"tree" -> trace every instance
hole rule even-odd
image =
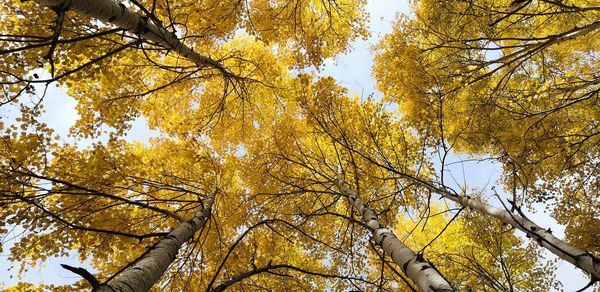
[[[56,82],[69,88],[69,95],[78,100],[81,109],[77,130],[83,136],[98,136],[100,124],[112,127],[120,134],[128,127],[126,123],[141,114],[149,118],[151,128],[167,120],[175,127],[179,124],[172,119],[185,113],[187,117],[196,119],[196,129],[214,127],[215,120],[222,119],[223,123],[251,119],[257,105],[267,107],[276,101],[271,88],[278,87],[291,69],[322,65],[324,59],[348,50],[351,40],[366,37],[364,1],[209,1],[199,4],[195,1],[131,1],[127,7],[111,1],[70,1],[70,7],[59,6],[65,1],[12,2],[1,9],[2,14],[8,17],[3,27],[2,76],[0,80],[7,94],[3,104],[32,89],[30,84]],[[108,11],[80,13],[88,8],[101,9],[100,3],[111,8],[112,13],[118,13],[121,6],[131,19],[123,20],[115,15],[102,14]],[[48,65],[52,78],[42,79],[27,75],[31,70]],[[200,56],[187,58],[188,51],[177,53],[175,36],[183,46],[193,49]],[[153,111],[162,103],[181,106],[170,111]],[[156,44],[162,37],[148,31],[158,30],[166,36],[165,42]],[[197,66],[198,58],[207,60],[210,66]],[[117,29],[91,16],[117,24]],[[189,15],[206,14],[201,20]],[[77,81],[88,80],[85,85]],[[131,28],[134,23],[140,28]]]
[[[430,192],[427,203],[431,201],[431,193],[438,194],[444,198],[456,203],[460,206],[497,219],[503,223],[509,225],[526,233],[527,237],[533,238],[541,246],[547,249],[556,255],[580,268],[590,275],[593,281],[597,276],[598,264],[598,258],[588,252],[583,251],[552,235],[551,230],[542,228],[527,218],[518,206],[511,210],[497,208],[482,202],[480,198],[464,193],[460,194],[444,185],[432,180],[431,176],[432,170],[426,171],[421,175],[421,169],[415,172],[406,167],[407,160],[398,160],[398,156],[406,159],[409,156],[397,154],[410,152],[405,150],[395,148],[387,149],[385,141],[407,141],[406,137],[382,138],[378,136],[386,130],[366,127],[358,131],[363,132],[359,135],[356,134],[357,130],[348,130],[356,127],[349,124],[349,114],[345,114],[342,108],[350,106],[331,105],[326,103],[318,105],[319,111],[312,114],[318,125],[318,129],[345,150],[355,154],[367,163],[383,169],[402,179],[406,180],[410,183],[424,188]],[[372,124],[367,120],[363,119],[360,124]],[[351,153],[352,165],[356,162]],[[363,115],[372,117],[373,113],[368,113]],[[402,128],[401,124],[392,128]],[[411,152],[417,152],[415,146]]]
[[[552,263],[543,264],[539,247],[522,243],[503,222],[519,229],[596,277],[598,259],[555,237],[526,218],[519,208],[523,201],[514,200],[514,210],[493,208],[477,195],[454,191],[436,179],[429,151],[440,144],[448,153],[446,126],[450,114],[430,115],[431,108],[425,107],[413,112],[410,103],[446,88],[427,82],[451,77],[426,78],[430,73],[472,69],[451,49],[431,58],[416,43],[427,31],[409,21],[398,23],[396,31],[379,45],[380,65],[375,70],[387,98],[403,103],[404,115],[393,115],[383,102],[351,96],[332,78],[318,78],[310,72],[323,66],[325,60],[350,49],[352,40],[367,37],[365,1],[133,1],[38,0],[25,2],[13,1],[1,7],[0,80],[5,95],[0,107],[21,107],[21,116],[15,121],[1,122],[0,167],[0,235],[17,226],[26,230],[10,250],[10,259],[21,263],[21,272],[55,255],[69,255],[91,261],[95,271],[62,265],[83,278],[77,283],[60,287],[22,283],[10,289],[78,289],[146,291],[150,289],[265,290],[395,290],[454,291],[458,289],[535,290],[541,285],[555,285]],[[79,118],[70,135],[95,140],[89,147],[66,143],[41,121],[42,103],[51,102],[52,96],[37,95],[32,85],[54,83],[65,86],[78,103]],[[146,117],[149,127],[161,133],[146,144],[126,142],[124,137],[134,118]],[[559,40],[586,38],[597,27],[591,23]],[[468,82],[473,87],[495,77],[473,71]],[[412,215],[418,215],[423,232],[403,228]],[[424,22],[451,26],[442,10]],[[384,78],[381,63],[386,61],[403,66]],[[457,204],[442,208],[431,200],[435,193]],[[423,78],[411,92],[409,69]],[[465,239],[451,251],[445,249],[453,237]],[[495,215],[500,221],[489,222],[474,211]],[[397,51],[406,52],[405,64],[395,59]],[[578,7],[578,12],[595,16],[596,10]],[[468,102],[477,98],[464,92],[456,94]],[[452,213],[452,219],[434,216],[436,211]],[[417,3],[417,12],[428,9],[427,3]],[[399,92],[413,99],[406,102],[395,95]],[[460,31],[449,31],[447,37],[460,36]],[[514,182],[524,174],[514,170]],[[28,104],[27,96],[38,97]],[[401,85],[388,90],[392,82]]]
[[[431,143],[438,145],[442,156],[451,150],[491,158],[504,164],[504,184],[512,193],[515,204],[523,206],[542,201],[550,206],[555,219],[566,226],[567,238],[570,242],[597,255],[598,227],[598,197],[593,190],[597,184],[598,144],[598,45],[595,41],[599,31],[600,8],[592,1],[418,1],[413,3],[416,16],[412,19],[399,19],[392,34],[385,37],[379,45],[375,75],[387,99],[398,103],[407,120],[422,134],[433,138]],[[389,67],[399,68],[389,75]]]
[[[400,122],[393,122],[392,117],[384,110],[383,106],[367,102],[362,105],[357,101],[338,97],[343,95],[343,91],[335,86],[332,79],[324,79],[312,85],[308,84],[302,91],[305,96],[301,102],[304,106],[308,124],[302,124],[286,121],[286,130],[280,132],[269,149],[273,160],[265,162],[267,170],[277,183],[282,183],[298,191],[311,190],[315,188],[323,188],[322,193],[334,192],[338,186],[335,171],[340,168],[345,170],[346,181],[351,182],[363,194],[367,195],[368,204],[378,206],[370,208],[352,191],[352,201],[362,218],[377,218],[372,210],[384,210],[375,212],[388,220],[388,224],[399,226],[397,220],[403,213],[423,215],[422,219],[427,220],[427,206],[431,199],[431,185],[421,179],[430,177],[432,169],[422,161],[423,155],[418,151],[419,145]],[[480,281],[480,287],[497,287],[495,276]],[[540,270],[548,272],[553,267],[545,267],[535,271],[527,271],[538,274],[536,278],[551,285],[552,278],[539,278]],[[530,246],[528,251],[517,250],[514,254],[533,253],[533,257],[539,257],[537,249]],[[377,228],[382,225],[376,219],[372,219],[364,223],[371,222],[374,227],[362,226],[367,229]],[[417,262],[424,261],[424,247],[419,253],[415,251]],[[393,260],[406,271],[406,265],[403,260],[397,260],[392,252]],[[514,267],[515,271],[507,271],[508,274],[523,274],[522,268]],[[519,283],[531,289],[537,285],[530,281]],[[512,250],[519,247],[512,242],[503,247]],[[262,185],[274,183],[263,179],[258,182]],[[489,267],[494,264],[488,260],[483,266]],[[324,204],[323,209],[328,210],[334,207]],[[379,244],[377,233],[374,238],[374,244]],[[422,290],[426,290],[427,285],[419,286]],[[342,195],[348,188],[342,187]],[[399,203],[403,207],[399,209],[395,208]],[[261,151],[263,160],[267,156]],[[395,234],[389,237],[396,238]]]

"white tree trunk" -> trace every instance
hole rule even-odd
[[[183,244],[194,237],[195,233],[203,227],[210,217],[216,191],[205,200],[203,209],[192,219],[181,224],[158,242],[149,252],[136,263],[107,284],[99,286],[96,291],[104,292],[123,291],[148,291],[154,284],[158,282],[175,258],[179,250]]]
[[[432,266],[429,262],[416,254],[399,240],[391,230],[379,223],[376,213],[362,201],[355,191],[351,189],[340,179],[335,182],[341,193],[348,198],[353,207],[362,215],[362,220],[370,229],[374,237],[375,242],[384,250],[386,254],[390,255],[394,262],[401,267],[405,274],[414,281],[419,288],[423,291],[434,291],[438,292],[445,291],[456,291],[445,278],[440,275],[439,271]]]
[[[446,198],[459,204],[464,207],[477,211],[485,215],[489,215],[526,233],[528,237],[532,238],[545,248],[560,258],[574,265],[590,275],[594,279],[600,279],[600,260],[596,257],[589,253],[572,246],[566,242],[558,238],[551,233],[550,229],[545,229],[539,226],[532,221],[517,214],[512,213],[504,209],[497,208],[481,202],[467,196],[460,196],[453,193],[444,188],[437,187],[430,183],[398,171],[392,170],[397,174],[410,180]]]
[[[149,19],[145,19],[138,14],[131,11],[121,3],[113,0],[34,0],[37,2],[54,9],[74,11],[95,19],[114,25],[122,29],[138,35],[143,39],[153,42],[160,46],[173,51],[192,62],[201,68],[206,67],[213,67],[225,73],[224,68],[216,61],[208,57],[200,55],[182,43],[173,33],[169,32]]]
[[[553,235],[549,229],[544,229],[528,219],[503,209],[497,208],[487,204],[478,201],[466,196],[457,196],[444,190],[435,187],[427,186],[433,191],[440,194],[444,197],[457,203],[464,207],[472,209],[484,214],[491,216],[524,232],[531,238],[537,241],[540,245],[559,257],[581,269],[596,279],[600,279],[600,262],[591,254],[574,247]]]

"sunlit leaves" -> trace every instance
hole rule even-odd
[[[414,1],[415,16],[410,19],[400,18],[395,26],[394,32],[384,37],[378,46],[375,73],[380,88],[388,100],[398,103],[403,118],[427,141],[455,151],[477,156],[489,156],[504,164],[505,173],[504,182],[507,188],[518,192],[519,203],[527,204],[538,201],[552,205],[556,218],[563,224],[576,224],[566,218],[574,216],[571,200],[579,190],[592,188],[597,183],[582,177],[594,177],[598,156],[598,67],[598,41],[600,10],[589,1],[523,1],[513,6],[510,1]],[[582,210],[596,209],[597,203],[590,192],[584,192],[588,198],[576,202],[579,216],[594,218],[591,213]],[[590,231],[568,226],[568,237],[585,238]]]
[[[534,244],[527,244],[520,238],[514,235],[511,228],[498,222],[489,221],[477,214],[463,211],[457,214],[457,209],[448,211],[433,204],[432,208],[417,211],[419,215],[418,219],[403,215],[396,228],[400,236],[406,236],[408,244],[417,250],[422,250],[425,257],[432,261],[438,269],[459,287],[477,290],[488,290],[499,291],[510,290],[545,291],[550,287],[559,288],[558,284],[552,275],[555,267],[553,262],[540,263],[542,259],[541,249]]]
[[[516,12],[508,2],[416,1],[414,18],[401,18],[378,46],[375,73],[385,100],[352,95],[331,77],[316,78],[310,70],[321,67],[325,60],[350,50],[352,41],[367,37],[365,1],[128,1],[124,6],[167,30],[196,52],[217,61],[222,68],[199,67],[171,50],[72,11],[63,16],[31,1],[9,3],[2,8],[0,80],[7,97],[0,104],[24,102],[22,96],[33,93],[32,84],[59,83],[77,102],[79,118],[70,134],[103,141],[84,147],[63,142],[45,125],[39,122],[40,106],[23,107],[22,116],[14,123],[2,123],[0,216],[3,234],[13,225],[25,228],[10,250],[12,260],[20,261],[24,270],[55,256],[68,255],[89,261],[102,281],[136,260],[166,233],[201,210],[208,194],[216,188],[215,204],[207,225],[182,247],[160,284],[160,288],[217,287],[222,284],[241,289],[287,290],[291,287],[307,290],[394,289],[405,286],[397,267],[387,265],[357,213],[335,187],[337,177],[346,181],[388,226],[407,227],[405,215],[431,207],[431,195],[414,180],[434,178],[427,151],[442,142],[464,153],[493,155],[506,165],[505,185],[517,185],[528,192],[527,201],[557,199],[562,206],[553,210],[558,221],[568,223],[567,237],[581,247],[594,251],[597,201],[593,198],[597,159],[597,44],[592,41],[598,9],[584,9],[589,3],[552,4],[548,1],[530,1]],[[429,247],[428,240],[447,223],[448,217],[432,217],[425,232],[412,234],[410,245],[416,250],[426,247],[426,253],[458,286],[526,290],[554,285],[551,265],[538,265],[539,250],[525,245],[504,226],[471,215],[459,218]],[[122,138],[137,117],[143,117],[158,135],[146,144],[125,142]],[[399,104],[399,113],[390,113],[389,102]],[[50,73],[42,77],[31,71],[40,68]],[[34,289],[23,282],[13,289]]]

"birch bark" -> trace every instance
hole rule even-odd
[[[363,222],[369,227],[376,243],[384,250],[386,254],[389,254],[395,263],[400,266],[406,275],[413,280],[422,291],[442,292],[443,291],[456,291],[444,277],[427,261],[420,255],[416,254],[399,240],[392,231],[381,224],[378,220],[376,213],[367,205],[362,201],[356,192],[348,187],[339,177],[336,182],[338,188],[341,193],[346,196],[354,208],[361,214]]]
[[[532,238],[545,248],[560,258],[570,263],[579,268],[591,276],[592,280],[600,279],[600,259],[588,252],[581,250],[558,238],[551,233],[550,229],[545,229],[539,226],[529,219],[519,215],[478,201],[466,196],[460,196],[448,191],[444,188],[437,187],[425,181],[398,171],[392,170],[395,173],[413,181],[435,193],[436,193],[467,208],[475,210],[485,215],[489,215],[526,233],[528,237]]]
[[[54,9],[74,11],[87,16],[116,26],[122,29],[138,35],[143,39],[153,42],[162,47],[173,51],[192,62],[200,68],[211,67],[219,70],[225,74],[227,73],[224,67],[216,61],[208,57],[198,54],[179,40],[173,33],[169,32],[153,21],[145,18],[130,10],[123,4],[113,0],[34,0],[37,2]]]
[[[100,285],[96,290],[100,292],[121,291],[127,292],[132,291],[148,291],[154,284],[158,282],[175,258],[182,245],[189,240],[203,227],[210,217],[216,191],[216,189],[207,199],[204,203],[204,208],[196,214],[194,218],[181,224],[158,242],[150,251],[135,264],[131,267],[123,272],[116,278],[107,284]]]
[[[589,253],[574,247],[553,235],[549,229],[544,229],[527,218],[521,216],[507,211],[475,200],[466,196],[458,196],[434,187],[434,190],[446,198],[455,202],[463,206],[493,217],[526,233],[531,238],[537,241],[540,245],[559,257],[581,269],[590,275],[594,279],[600,279],[600,260]]]

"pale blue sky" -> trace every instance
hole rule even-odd
[[[334,60],[329,60],[320,75],[330,75],[336,78],[340,84],[348,87],[350,91],[366,96],[374,92],[376,97],[382,95],[374,89],[375,82],[371,75],[371,68],[373,64],[373,57],[369,48],[376,43],[379,36],[391,31],[391,22],[395,19],[396,13],[408,13],[408,1],[380,1],[369,1],[368,7],[371,18],[371,37],[366,41],[359,41],[355,42],[353,51]],[[48,125],[62,135],[65,142],[74,143],[73,138],[66,137],[69,127],[73,125],[78,116],[75,110],[75,101],[66,95],[64,91],[50,85],[44,103],[46,110],[42,118]],[[485,194],[490,194],[490,188],[499,177],[501,170],[501,165],[488,162],[467,162],[453,164],[447,169],[456,182],[454,186],[466,185],[480,189],[486,190]],[[59,267],[62,263],[89,268],[88,264],[82,264],[75,258],[53,258],[41,267],[34,268],[24,274],[22,280],[37,283],[42,282],[50,284],[72,283],[80,278]],[[565,262],[559,262],[557,277],[562,282],[564,291],[574,291],[584,286],[587,282],[582,273]],[[17,268],[7,271],[12,264],[5,261],[10,243],[2,242],[16,234],[12,234],[4,239],[0,238],[4,248],[4,254],[0,255],[0,283],[4,283],[4,288],[17,282],[16,273]],[[559,238],[564,238],[564,228],[558,226],[552,218],[542,212],[534,213],[529,212],[533,220],[544,227],[550,227]],[[147,130],[143,119],[138,119],[128,137],[129,141],[138,140],[145,141],[154,134]],[[14,109],[9,110],[4,107],[0,113],[0,118],[7,121],[17,113]],[[466,157],[452,156],[450,161],[458,161]],[[79,141],[80,146],[86,146],[90,141]],[[496,200],[490,199],[491,204],[500,206]],[[446,180],[452,185],[452,179]],[[555,258],[550,254],[547,258]],[[544,210],[543,205],[538,210]]]

